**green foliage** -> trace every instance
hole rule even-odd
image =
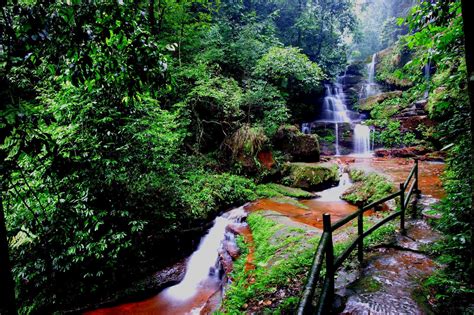
[[[292,47],[272,47],[257,63],[254,73],[257,77],[263,78],[274,84],[284,91],[291,94],[308,93],[319,89],[321,80],[325,78],[321,69],[316,63],[310,61],[308,57],[302,53],[300,49]]]
[[[402,133],[401,128],[400,122],[396,120],[378,120],[380,121],[375,121],[374,125],[383,129],[375,134],[375,139],[376,143],[382,144],[384,146],[389,148],[396,147],[407,146],[411,146],[419,144],[419,140],[417,138],[414,134],[410,132],[406,132]]]
[[[209,175],[211,174],[203,172],[201,173],[193,172],[188,175],[181,188],[183,193],[180,197],[180,202],[183,209],[189,209],[191,215],[196,219],[209,217],[216,214],[219,211],[234,205],[238,205],[257,198],[256,191],[256,186],[253,181],[239,176],[226,173]]]

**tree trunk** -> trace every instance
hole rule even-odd
[[[17,314],[15,298],[15,292],[14,283],[11,272],[10,265],[8,249],[8,244],[6,232],[5,219],[3,209],[3,201],[0,195],[0,285],[0,314],[10,315]]]
[[[150,32],[152,35],[156,35],[156,21],[154,11],[155,4],[155,0],[150,0],[149,2],[149,6],[148,10],[150,25]]]

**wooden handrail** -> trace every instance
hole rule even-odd
[[[324,230],[316,251],[312,267],[303,292],[298,308],[297,315],[312,314],[321,314],[328,313],[332,301],[334,296],[334,280],[336,271],[350,255],[355,248],[358,247],[358,261],[363,262],[363,239],[385,224],[399,216],[400,216],[400,230],[403,235],[405,232],[405,210],[413,193],[419,194],[418,185],[418,160],[415,160],[415,164],[405,182],[399,184],[400,190],[366,206],[361,207],[355,212],[331,225],[330,220],[330,214],[323,214],[323,226]],[[379,205],[400,196],[400,210],[388,216],[364,232],[363,229],[363,213]],[[351,221],[357,217],[358,225],[358,237],[335,259],[333,246],[332,233]],[[316,286],[319,281],[319,279],[325,257],[326,263],[326,273],[318,304],[315,311],[312,303]],[[413,177],[414,179],[407,192],[408,185]]]

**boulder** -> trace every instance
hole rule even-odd
[[[224,249],[232,258],[234,261],[240,254],[240,250],[236,244],[232,241],[224,241],[223,246]]]
[[[401,96],[403,92],[398,90],[396,91],[387,92],[372,96],[369,97],[360,101],[359,105],[359,109],[365,111],[369,111],[373,109],[375,105],[379,104],[385,101],[386,100],[392,99],[397,97],[401,97]]]
[[[357,63],[353,63],[347,66],[345,73],[347,75],[351,75],[362,76],[362,73],[365,69],[365,63],[361,62],[355,62]]]
[[[328,162],[326,163],[288,163],[284,165],[284,173],[286,176],[282,179],[282,183],[288,186],[316,191],[331,187],[337,184],[339,180],[339,169],[337,164]]]
[[[401,117],[399,117],[395,118],[400,122],[402,131],[416,131],[419,126],[423,125],[427,127],[431,127],[435,125],[435,123],[425,115],[421,116]]]
[[[374,152],[375,156],[380,157],[400,157],[404,158],[420,156],[424,155],[431,152],[429,149],[421,146],[416,147],[397,148],[391,149],[379,149]]]
[[[319,143],[316,135],[308,134],[304,134],[295,126],[284,125],[280,127],[274,136],[272,140],[274,148],[284,153],[288,157],[289,161],[314,162],[318,162],[320,157]]]

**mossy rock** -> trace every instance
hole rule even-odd
[[[303,134],[296,126],[284,125],[279,128],[272,140],[274,148],[280,151],[287,156],[289,161],[310,162],[318,162],[320,158],[320,154],[319,143],[317,135],[311,134]]]
[[[284,174],[288,174],[283,178],[282,183],[289,186],[294,187],[313,190],[321,190],[335,185],[339,180],[338,164],[332,163],[287,163],[284,167]]]
[[[387,92],[372,96],[369,97],[361,101],[358,107],[360,111],[361,110],[365,111],[369,111],[373,110],[376,105],[381,103],[387,100],[399,97],[401,97],[403,92],[401,91],[390,91],[392,92]]]
[[[394,191],[394,184],[386,177],[376,173],[367,173],[360,169],[354,169],[350,168],[349,173],[350,177],[355,183],[342,194],[341,198],[350,203],[358,206],[362,206],[379,200],[385,197]]]
[[[284,197],[284,196],[293,198],[304,199],[308,199],[316,197],[314,194],[299,188],[295,188],[282,185],[273,183],[265,184],[258,185],[257,190],[257,194],[261,197],[269,198],[276,197]]]

